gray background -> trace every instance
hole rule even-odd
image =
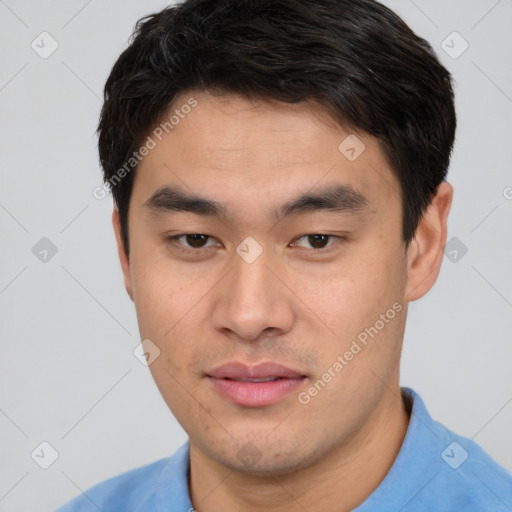
[[[0,0],[0,30],[2,58],[0,69],[1,160],[0,219],[2,242],[0,269],[1,346],[0,371],[0,511],[49,510],[107,477],[171,454],[187,439],[161,398],[147,370],[132,353],[139,340],[133,305],[124,291],[110,223],[111,198],[96,199],[91,191],[101,183],[95,133],[103,85],[117,56],[124,49],[136,19],[167,5],[163,1],[90,0],[56,1]],[[459,131],[449,179],[456,189],[449,226],[450,258],[446,257],[436,287],[419,302],[411,303],[403,358],[402,385],[411,386],[422,395],[433,417],[457,432],[474,439],[505,467],[512,469],[512,381],[510,372],[512,319],[512,175],[511,171],[512,99],[512,40],[510,36],[512,0],[460,0],[456,1],[397,0],[384,2],[398,12],[417,32],[428,39],[456,79]],[[30,455],[45,440],[58,451],[58,459],[47,469],[42,469]],[[46,60],[30,47],[34,39],[39,52],[51,50],[51,40],[39,35],[46,30],[59,46]],[[32,247],[46,236],[58,250],[41,261],[43,246]],[[51,452],[42,446],[33,457],[40,463],[51,462]],[[470,47],[455,59],[441,48],[442,41],[452,55],[460,53],[464,43],[453,31],[457,31]]]

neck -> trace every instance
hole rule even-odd
[[[332,451],[329,456],[314,464],[289,475],[276,477],[259,477],[233,471],[211,459],[191,442],[190,447],[190,492],[194,508],[199,512],[211,512],[222,510],[233,512],[283,512],[311,510],[322,510],[326,512],[348,512],[363,502],[380,484],[390,469],[399,451],[408,427],[409,414],[402,400],[398,382],[394,387],[386,390],[378,406],[361,429],[350,441]]]

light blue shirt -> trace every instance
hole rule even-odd
[[[412,412],[407,432],[398,455],[387,475],[377,489],[353,512],[512,512],[512,473],[505,470],[495,462],[473,441],[455,434],[431,418],[418,394],[408,388],[402,388],[402,392],[412,399]],[[180,512],[192,512],[193,508],[189,497],[187,478],[189,467],[189,443],[187,442],[172,456],[124,473],[96,485],[56,511],[59,512]]]

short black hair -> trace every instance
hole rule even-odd
[[[428,42],[418,36],[390,9],[373,0],[186,0],[138,21],[128,48],[119,56],[106,83],[99,127],[99,152],[105,182],[111,189],[120,217],[124,248],[129,254],[128,213],[134,175],[140,155],[138,151],[151,131],[166,114],[179,94],[194,90],[237,94],[250,99],[271,99],[290,104],[312,100],[326,107],[332,118],[343,126],[364,132],[376,137],[401,187],[403,238],[407,246],[412,239],[423,214],[447,172],[455,134],[456,122],[451,75],[439,61]]]

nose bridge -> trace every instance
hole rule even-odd
[[[249,262],[238,256],[234,258],[234,266],[231,278],[232,280],[232,292],[230,295],[234,302],[242,306],[246,302],[250,304],[255,302],[256,299],[266,301],[271,300],[269,286],[272,284],[269,279],[272,275],[268,268],[268,257],[264,254],[262,254],[253,261]]]
[[[281,331],[290,330],[293,319],[293,314],[284,289],[277,279],[272,271],[268,268],[271,264],[267,255],[264,251],[253,260],[244,258],[244,255],[235,254],[233,260],[233,267],[224,283],[222,294],[215,306],[214,321],[218,329],[228,329],[236,333],[239,337],[247,339],[256,339],[263,330],[271,328]]]

